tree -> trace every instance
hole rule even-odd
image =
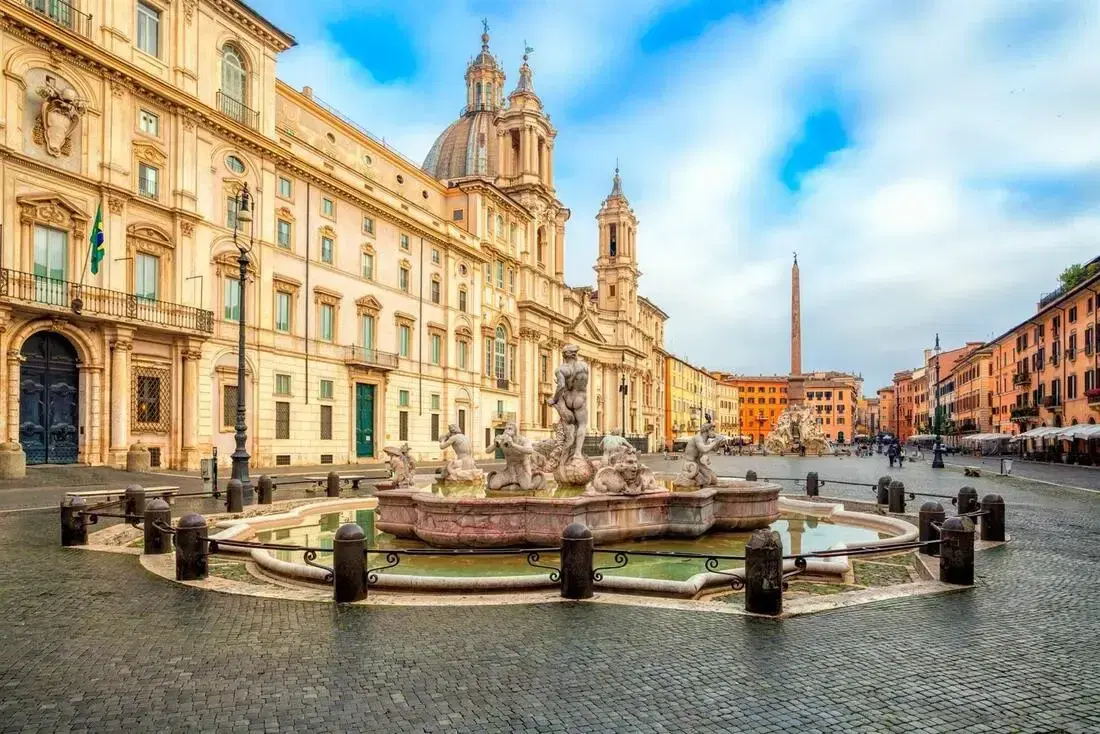
[[[1097,263],[1091,263],[1089,264],[1074,264],[1068,267],[1060,274],[1059,279],[1062,289],[1069,291],[1097,272]]]

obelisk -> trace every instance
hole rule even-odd
[[[791,367],[788,382],[788,404],[792,406],[801,405],[804,401],[804,381],[801,368],[801,337],[800,314],[800,290],[799,269],[797,259],[797,253],[795,253],[791,274]]]

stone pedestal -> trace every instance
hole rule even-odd
[[[20,444],[15,442],[0,443],[0,479],[16,479],[26,477],[26,456]]]
[[[151,468],[150,452],[143,443],[139,442],[132,445],[126,455],[126,471],[137,473],[148,473]]]

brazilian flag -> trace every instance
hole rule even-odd
[[[103,221],[102,212],[102,204],[97,207],[96,215],[89,239],[91,250],[90,260],[91,264],[91,271],[93,275],[99,272],[100,265],[105,255],[104,235],[102,225]]]

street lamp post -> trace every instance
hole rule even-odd
[[[238,206],[233,234],[233,241],[239,252],[238,260],[239,266],[238,312],[239,321],[236,422],[235,427],[235,449],[232,455],[231,478],[241,481],[244,495],[249,498],[252,494],[252,488],[249,477],[249,464],[250,456],[246,448],[247,432],[245,398],[245,374],[246,370],[245,353],[246,325],[246,284],[249,259],[248,255],[252,247],[252,229],[247,243],[242,236],[238,242],[238,230],[242,224],[251,224],[253,220],[250,204],[251,198],[246,183],[239,196],[234,198],[234,205]]]
[[[625,439],[627,434],[626,421],[626,405],[628,390],[628,386],[624,372],[621,377],[621,383],[619,387],[619,391],[621,395],[621,418],[622,434]]]
[[[934,428],[935,433],[934,440],[934,450],[932,464],[932,468],[937,469],[944,468],[943,455],[943,450],[941,445],[940,426],[941,421],[940,410],[940,361],[939,363],[940,349],[939,336],[937,332],[934,349],[935,353],[935,405]]]

